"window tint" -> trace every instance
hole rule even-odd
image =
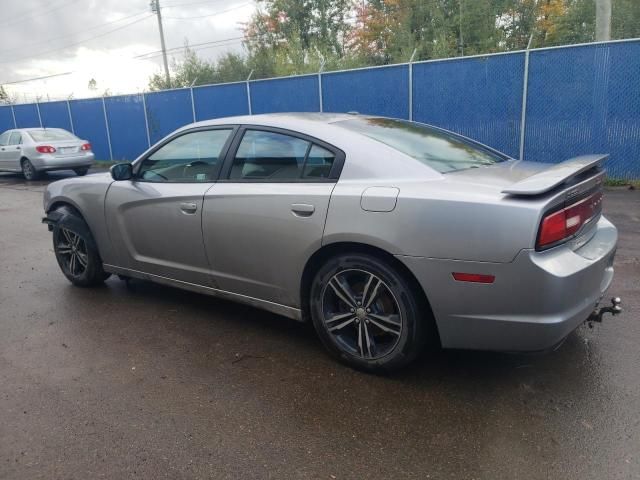
[[[316,145],[313,145],[307,158],[304,169],[303,178],[328,178],[336,156],[331,152],[323,148]]]
[[[8,145],[20,145],[22,142],[21,134],[17,132],[13,132],[10,137]]]
[[[60,129],[44,129],[42,130],[32,130],[28,131],[29,135],[32,137],[35,142],[62,141],[73,140],[77,140],[78,138],[72,134],[64,130]]]
[[[155,182],[205,182],[214,180],[220,155],[232,129],[217,129],[187,133],[169,142],[143,161],[137,176],[143,180]]]
[[[1,135],[0,136],[0,145],[2,146],[6,146],[8,143],[10,132],[5,132]]]
[[[360,118],[333,123],[335,125],[355,131],[385,144],[410,156],[441,173],[489,165],[507,160],[506,157],[488,150],[477,144],[453,134],[447,133],[420,123],[383,118]]]
[[[284,180],[301,178],[304,160],[311,142],[282,134],[273,132],[253,130],[246,130],[235,156],[229,178],[234,179],[271,179],[280,181]]]

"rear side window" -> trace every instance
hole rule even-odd
[[[335,122],[334,125],[354,131],[385,144],[415,159],[441,173],[445,173],[460,170],[490,165],[507,160],[508,158],[481,145],[454,134],[419,123],[385,118],[377,118],[373,117]]]
[[[71,140],[77,140],[78,138],[72,134],[64,130],[58,129],[44,129],[42,130],[32,130],[27,133],[32,137],[35,142],[66,141]]]
[[[235,156],[228,179],[245,180],[258,180],[289,181],[328,178],[335,158],[333,153],[306,140],[281,133],[257,130],[247,130],[244,134]]]
[[[10,137],[8,145],[19,145],[22,143],[22,139],[21,134],[17,132],[13,132]]]

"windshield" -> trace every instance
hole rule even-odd
[[[383,143],[412,157],[439,172],[443,173],[489,165],[507,160],[507,157],[458,136],[420,123],[384,118],[359,118],[351,120],[340,121],[333,124],[359,133]]]
[[[58,129],[44,129],[42,130],[31,130],[27,132],[33,139],[36,142],[63,141],[68,140],[77,140],[77,137],[68,132],[64,130]]]

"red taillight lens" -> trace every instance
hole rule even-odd
[[[36,149],[38,152],[43,153],[55,153],[56,151],[57,150],[53,147],[51,146],[37,146]]]
[[[91,149],[91,145],[90,143],[86,143],[81,146],[81,150],[86,151],[90,151]]]
[[[542,221],[538,237],[537,248],[540,249],[551,246],[569,238],[581,229],[581,227],[599,214],[602,208],[602,193],[598,192],[563,209],[552,213],[545,216]]]

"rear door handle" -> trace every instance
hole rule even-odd
[[[197,209],[197,205],[195,203],[185,202],[186,203],[181,203],[180,206],[181,211],[185,213],[186,214],[192,214],[196,213]]]
[[[314,205],[308,204],[292,204],[291,209],[295,216],[306,217],[310,216],[314,213],[315,209]]]

